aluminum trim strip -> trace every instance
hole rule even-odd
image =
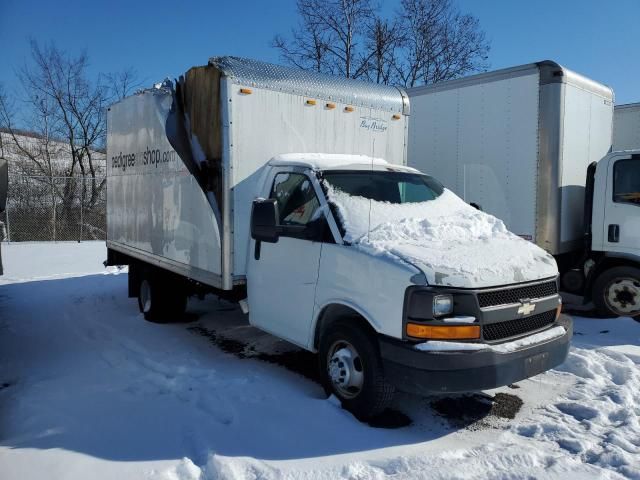
[[[220,70],[235,83],[271,90],[287,92],[310,97],[363,107],[371,108],[409,115],[409,105],[406,93],[400,88],[394,86],[382,85],[313,72],[290,67],[281,66],[244,58],[229,56],[209,58],[209,64]]]

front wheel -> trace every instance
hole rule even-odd
[[[341,321],[332,325],[328,331],[321,337],[319,353],[320,372],[325,388],[329,393],[333,393],[341,402],[343,407],[352,412],[359,420],[367,420],[375,416],[388,407],[393,397],[394,389],[385,378],[379,353],[375,338],[356,324]]]
[[[594,303],[599,313],[606,316],[628,316],[640,321],[640,269],[633,267],[629,267],[622,266],[612,268],[601,273],[595,281],[592,294]]]

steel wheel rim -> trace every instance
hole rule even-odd
[[[343,340],[339,340],[334,342],[328,352],[327,359],[327,372],[335,390],[340,396],[347,399],[351,399],[357,397],[362,390],[364,382],[364,373],[362,361],[358,352],[352,344]]]
[[[142,309],[143,313],[148,313],[151,308],[151,290],[149,282],[146,280],[141,281],[139,296]]]
[[[617,278],[610,282],[605,291],[605,302],[609,308],[620,315],[638,315],[640,312],[640,282],[632,278],[624,277],[626,278]]]

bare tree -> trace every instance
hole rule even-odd
[[[393,78],[396,61],[397,50],[403,45],[403,36],[400,24],[395,20],[391,21],[380,17],[376,15],[372,18],[367,27],[365,48],[361,56],[361,63],[364,68],[364,73],[369,80],[376,83],[389,84]]]
[[[428,84],[451,79],[476,71],[486,70],[489,46],[484,33],[480,28],[478,19],[470,15],[461,13],[451,0],[402,0],[400,14],[401,28],[404,33],[403,49],[396,62],[396,71],[399,82],[407,87],[423,84]]]
[[[31,128],[28,134],[17,128],[14,122],[16,115],[14,105],[4,93],[0,98],[0,138],[4,132],[8,137],[9,141],[3,141],[3,151],[11,149],[16,156],[20,157],[23,161],[11,163],[14,171],[25,174],[38,174],[38,181],[46,185],[45,194],[39,194],[39,198],[43,204],[54,206],[57,199],[64,199],[64,186],[56,183],[55,176],[64,174],[56,170],[55,159],[65,155],[59,142],[54,142],[55,134],[52,111],[53,107],[50,99],[33,97],[27,115]],[[20,189],[13,189],[13,193],[19,196],[11,199],[20,209],[25,209],[31,206],[31,199]],[[55,208],[50,208],[50,225],[55,239],[56,237],[57,213]],[[8,151],[4,154],[9,156]]]
[[[1,106],[7,104],[8,102],[4,88],[5,87],[0,83],[0,158],[5,158],[5,150],[4,139],[1,133],[5,128],[5,126],[1,114],[2,110]]]
[[[88,73],[89,61],[86,52],[73,56],[57,48],[53,43],[43,47],[31,40],[31,61],[18,70],[17,75],[22,86],[21,109],[17,112],[5,95],[0,98],[0,124],[7,133],[12,148],[23,161],[13,163],[14,168],[35,172],[50,188],[53,206],[59,200],[61,216],[70,215],[74,204],[80,197],[84,207],[92,208],[101,197],[106,184],[102,168],[106,135],[106,108],[111,102],[128,94],[137,84],[135,71],[130,69],[118,74],[102,76],[92,79]]]
[[[296,0],[300,21],[289,39],[279,35],[274,38],[273,46],[280,51],[283,61],[300,68],[341,75],[350,78],[364,77],[377,83],[398,83],[408,87],[451,79],[469,73],[486,69],[489,44],[477,18],[468,14],[462,14],[453,0],[400,0],[400,6],[395,18],[387,19],[379,16],[372,0]]]
[[[118,72],[104,75],[106,87],[111,100],[120,100],[131,94],[134,91],[142,87],[142,83],[137,72],[134,68],[130,67]]]
[[[367,26],[375,13],[371,0],[297,0],[297,9],[300,16],[300,25],[292,30],[292,38],[288,40],[279,35],[275,37],[272,45],[280,51],[283,59],[289,63],[302,68],[328,73],[335,73],[348,78],[356,78],[365,74],[367,64],[362,62],[362,58],[359,52],[360,43],[364,42]]]
[[[292,37],[290,41],[286,40],[282,35],[276,35],[273,40],[272,46],[278,49],[283,59],[288,63],[299,68],[313,70],[326,73],[332,72],[333,69],[328,60],[329,55],[328,50],[329,35],[302,10],[299,8],[299,12],[302,24],[300,28],[292,30]]]

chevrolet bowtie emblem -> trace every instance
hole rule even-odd
[[[518,314],[527,315],[531,313],[535,310],[536,306],[537,305],[527,302],[525,302],[518,308],[517,312]]]

